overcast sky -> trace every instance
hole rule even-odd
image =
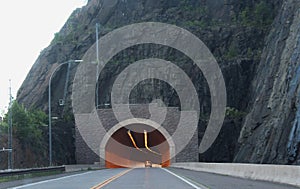
[[[9,102],[9,79],[11,79],[12,91],[13,98],[16,98],[17,91],[21,85],[30,69],[33,64],[42,50],[49,45],[54,36],[54,33],[58,32],[66,21],[74,9],[84,6],[87,2],[87,0],[13,0],[1,0],[0,5],[0,46],[1,54],[0,85],[0,114],[1,116],[6,109]]]

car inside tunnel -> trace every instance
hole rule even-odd
[[[150,126],[143,124],[132,124],[121,128],[116,131],[112,135],[109,139],[105,147],[105,162],[106,168],[134,167],[143,167],[147,166],[160,167],[168,167],[170,164],[170,147],[164,135],[158,130]]]

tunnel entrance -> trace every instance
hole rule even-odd
[[[158,130],[150,126],[143,124],[137,123],[139,124],[131,124],[120,128],[115,132],[111,136],[108,140],[105,149],[105,164],[106,168],[134,167],[145,167],[145,162],[146,164],[150,163],[154,167],[168,167],[170,164],[170,146],[167,141],[163,134]]]

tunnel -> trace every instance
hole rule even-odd
[[[150,162],[153,167],[168,167],[170,164],[170,147],[167,141],[165,136],[158,130],[150,126],[143,124],[137,123],[139,124],[131,124],[120,128],[114,132],[108,140],[105,147],[105,164],[106,168],[137,167],[145,167],[145,162]]]

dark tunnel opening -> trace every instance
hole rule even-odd
[[[146,162],[151,162],[153,167],[168,167],[170,164],[170,147],[166,139],[160,131],[150,126],[143,124],[132,124],[121,128],[114,132],[108,141],[105,148],[105,162],[106,168],[134,167],[144,167]]]

